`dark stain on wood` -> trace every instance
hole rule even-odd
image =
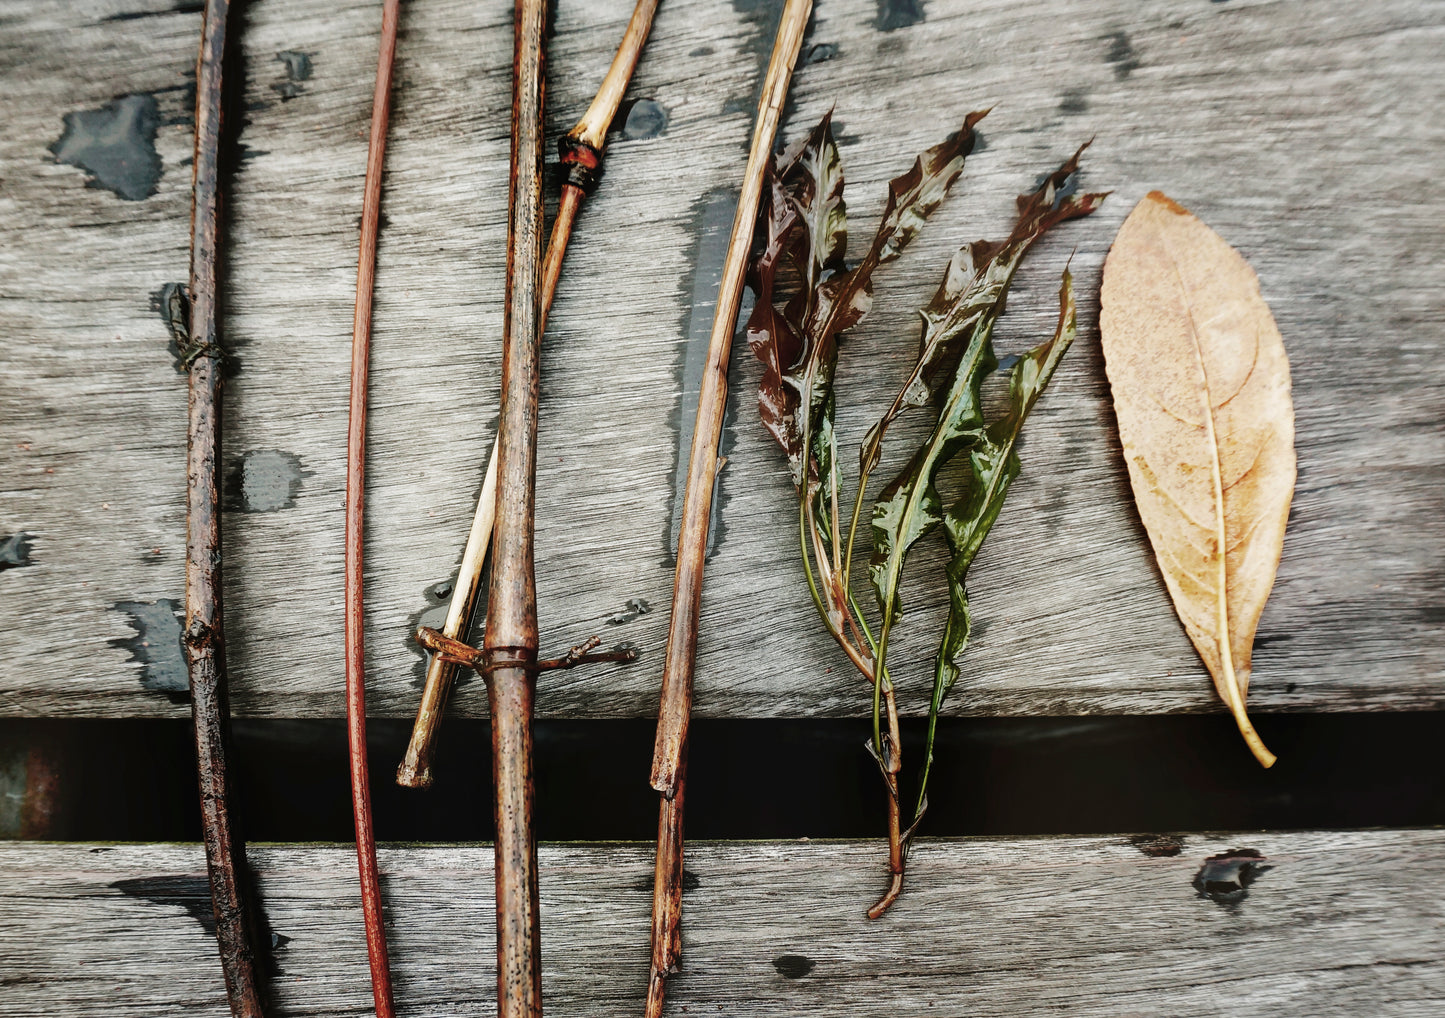
[[[890,32],[922,23],[926,19],[923,0],[878,0],[878,16],[874,26],[881,32]]]
[[[1184,838],[1178,836],[1165,834],[1140,834],[1130,838],[1128,843],[1150,858],[1165,858],[1178,856],[1185,846]]]
[[[32,565],[31,552],[33,539],[32,535],[22,531],[0,538],[0,572],[11,568],[24,567]]]
[[[225,477],[226,509],[249,513],[274,512],[293,507],[299,495],[304,478],[311,476],[311,472],[302,469],[300,457],[292,453],[274,449],[250,450],[230,465]]]
[[[1141,65],[1127,33],[1121,30],[1105,36],[1109,46],[1104,59],[1113,66],[1115,77],[1120,80],[1128,78],[1132,72]]]
[[[296,98],[303,92],[302,83],[310,79],[313,68],[310,54],[300,51],[287,50],[276,53],[274,60],[283,64],[285,78],[270,85],[271,90],[277,93],[283,102]]]
[[[174,599],[160,599],[152,602],[130,601],[117,602],[113,607],[126,615],[128,624],[136,631],[133,637],[109,640],[110,646],[126,650],[133,661],[141,664],[140,684],[147,690],[163,693],[175,704],[189,703],[189,682],[181,638],[182,601]]]
[[[156,194],[163,163],[154,145],[160,120],[156,98],[147,92],[121,96],[99,108],[66,113],[63,119],[63,133],[48,149],[57,162],[78,167],[87,173],[86,186],[108,190],[127,201],[142,201]]]
[[[774,958],[772,964],[777,971],[783,978],[793,980],[805,978],[814,970],[816,962],[804,955],[786,954]]]
[[[694,239],[685,261],[692,267],[680,282],[686,310],[679,328],[685,340],[678,365],[679,398],[670,423],[676,437],[671,502],[665,539],[665,564],[674,566],[696,414],[725,255],[738,198],[735,190],[723,186],[706,193],[694,207],[687,232]],[[719,471],[715,482],[706,553],[709,560],[725,536],[724,514],[726,499],[723,482],[724,471]],[[719,452],[724,459],[729,453],[734,441],[735,388],[730,386]],[[746,321],[752,299],[750,290],[745,292],[739,320]]]
[[[1248,888],[1272,867],[1258,850],[1251,848],[1230,849],[1232,850],[1207,858],[1193,879],[1192,884],[1200,898],[1207,898],[1224,905],[1234,905],[1248,896]]]

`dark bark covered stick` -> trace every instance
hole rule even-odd
[[[543,333],[574,223],[584,198],[595,186],[605,153],[605,137],[634,71],[651,26],[658,0],[638,0],[621,44],[597,94],[582,120],[559,142],[562,160],[568,167],[568,177],[561,190],[559,206],[543,262],[538,334]],[[497,473],[497,447],[494,441],[472,525],[442,631],[449,639],[460,639],[471,620],[479,590],[481,573],[495,520]],[[429,663],[425,683],[411,739],[397,774],[397,783],[407,787],[429,787],[432,781],[431,766],[438,728],[455,676],[455,665],[436,655]]]
[[[229,7],[228,0],[207,0],[197,67],[197,100],[192,203],[188,341],[183,352],[189,373],[186,600],[184,643],[190,685],[204,839],[220,956],[232,1014],[238,1018],[259,1018],[263,1013],[254,935],[256,924],[249,897],[244,843],[235,829],[227,756],[230,733],[224,649],[220,514],[218,491],[223,353],[219,338],[217,260],[220,221],[219,164],[223,87],[222,72]]]
[[[764,181],[788,87],[812,7],[811,0],[788,0],[783,12],[760,98],[750,151],[724,263],[697,410],[679,534],[673,596],[651,780],[653,787],[662,793],[654,888],[651,973],[645,1010],[648,1018],[662,1015],[666,978],[678,968],[682,948],[680,932],[683,834],[683,790],[703,573],[714,483],[719,465],[718,445],[726,402],[728,363],[751,241]]]
[[[532,719],[538,642],[533,554],[541,308],[544,40],[547,0],[516,0],[507,271],[498,457],[497,516],[485,640],[493,749],[498,1003],[498,1018],[537,1018],[542,1012],[537,859],[533,814]]]
[[[350,771],[361,897],[375,1008],[378,1018],[390,1018],[394,1014],[390,973],[370,801],[366,735],[364,627],[363,538],[366,407],[375,266],[383,168],[400,0],[387,0],[384,4],[365,179],[354,316],[349,414],[345,541],[345,667]]]

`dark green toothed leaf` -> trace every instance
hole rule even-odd
[[[1014,229],[1004,242],[979,241],[965,246],[954,257],[935,296],[920,312],[923,321],[919,356],[909,376],[887,412],[868,432],[860,451],[861,467],[866,474],[877,466],[886,429],[906,408],[942,403],[966,348],[973,342],[977,324],[1002,312],[1005,296],[1017,267],[1034,243],[1053,226],[1068,219],[1091,214],[1103,200],[1104,194],[1077,194],[1077,169],[1086,144],[1032,191],[1017,197],[1018,213]]]
[[[951,557],[946,569],[949,584],[950,610],[936,658],[924,763],[916,815],[923,811],[939,710],[960,673],[960,660],[969,640],[972,622],[966,587],[967,572],[1000,512],[1009,487],[1021,469],[1016,445],[1022,425],[1076,336],[1077,318],[1071,275],[1066,268],[1060,288],[1060,316],[1053,338],[1023,354],[1010,371],[1008,405],[1005,415],[987,427],[969,454],[970,472],[964,480],[964,491],[944,513],[942,521]]]
[[[923,333],[918,361],[892,407],[867,435],[860,455],[865,472],[877,463],[885,430],[905,406],[935,403],[939,414],[934,429],[897,478],[882,493],[873,515],[874,554],[869,573],[884,617],[883,631],[885,635],[899,609],[899,581],[908,551],[943,520],[942,500],[936,487],[937,473],[960,452],[982,441],[984,426],[979,397],[982,380],[996,365],[990,339],[1018,265],[1035,242],[1056,223],[1093,212],[1103,200],[1104,194],[1076,194],[1074,183],[1081,149],[1033,191],[1019,197],[1017,224],[1007,240],[997,244],[981,241],[966,246],[953,258],[935,295],[923,311]]]

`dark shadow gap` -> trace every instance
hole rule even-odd
[[[1256,720],[1281,761],[1270,772],[1259,769],[1224,716],[947,719],[941,722],[929,813],[921,833],[943,836],[1180,832],[1215,829],[1411,826],[1445,823],[1445,778],[1436,749],[1445,739],[1445,712],[1369,715],[1266,715]],[[86,840],[198,840],[200,831],[188,722],[148,720],[3,720],[0,734],[0,836]],[[883,833],[883,796],[876,766],[862,748],[871,726],[864,720],[698,720],[692,727],[688,821],[692,838],[876,837]],[[545,840],[653,839],[658,799],[647,783],[654,728],[652,720],[540,721],[536,731],[539,834]],[[353,834],[342,721],[237,720],[234,764],[246,837],[266,841],[349,841]],[[380,840],[485,840],[491,836],[490,740],[486,721],[449,719],[443,729],[433,789],[411,792],[391,783],[411,723],[375,718],[369,724],[376,826]],[[923,725],[911,721],[904,726],[906,778],[915,775]]]

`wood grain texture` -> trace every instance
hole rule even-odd
[[[840,842],[700,843],[690,848],[683,970],[669,981],[669,1013],[747,1016],[980,1014],[994,1016],[1192,1016],[1428,1018],[1445,1009],[1445,831],[1189,835],[1175,857],[1150,857],[1123,837],[922,842],[914,849],[912,888],[882,922],[861,918],[879,887],[876,845]],[[225,1014],[212,940],[195,916],[205,901],[204,862],[198,845],[100,846],[8,843],[0,846],[0,948],[5,961],[0,1016]],[[646,972],[652,846],[550,846],[542,848],[543,984],[548,1014],[599,1016],[639,1014]],[[382,849],[399,1012],[409,1015],[493,1015],[490,848],[479,845]],[[253,860],[273,935],[278,1014],[366,1015],[370,999],[350,846],[253,848]],[[1206,857],[1246,846],[1264,853],[1270,866],[1234,904],[1202,898],[1191,884]]]
[[[1344,9],[1326,1],[1150,4],[929,0],[925,22],[884,33],[872,0],[820,3],[782,131],[788,141],[835,103],[852,214],[865,232],[882,207],[884,184],[969,110],[997,104],[957,190],[904,257],[879,276],[876,309],[841,353],[842,441],[857,442],[905,375],[918,338],[914,316],[958,244],[1006,230],[1013,196],[1091,135],[1084,184],[1117,193],[1094,218],[1059,229],[1026,263],[997,342],[1006,354],[1049,334],[1058,272],[1070,250],[1081,296],[1081,336],[1030,423],[1023,475],[970,578],[979,628],[948,712],[968,715],[1221,710],[1172,608],[1131,502],[1098,350],[1096,293],[1102,258],[1122,217],[1148,189],[1166,189],[1228,239],[1255,265],[1293,364],[1301,479],[1276,589],[1262,618],[1250,691],[1253,711],[1440,708],[1445,657],[1445,362],[1441,358],[1445,193],[1434,183],[1445,134],[1445,78],[1437,73],[1445,8],[1411,0]],[[185,383],[173,370],[152,293],[185,276],[190,84],[198,17],[159,0],[27,1],[6,7],[0,61],[0,537],[28,534],[30,566],[0,570],[0,713],[183,716],[164,691],[179,653],[165,611],[182,592]],[[655,712],[672,569],[668,550],[687,367],[690,325],[708,322],[722,240],[705,228],[734,199],[771,23],[751,5],[667,0],[631,89],[667,110],[660,137],[613,141],[607,175],[586,210],[544,342],[539,455],[538,598],[544,655],[598,633],[642,646],[639,664],[546,677],[537,694],[542,716],[645,716]],[[233,196],[225,316],[241,369],[228,388],[227,465],[246,472],[256,497],[224,520],[233,706],[238,715],[342,716],[341,590],[347,331],[379,3],[269,0],[253,5],[243,29],[249,117]],[[458,564],[497,413],[504,260],[510,25],[503,10],[456,0],[404,9],[377,281],[367,529],[369,704],[376,715],[412,715],[424,665],[408,634],[445,610],[432,591]],[[788,476],[746,398],[735,397],[703,609],[695,708],[699,716],[863,715],[868,694],[816,621],[797,562]],[[68,114],[152,96],[161,171],[154,197],[127,201],[49,154]],[[547,85],[554,137],[583,111],[630,13],[625,0],[561,6]],[[934,638],[947,606],[941,574],[918,563],[903,585],[909,611],[892,649],[905,714],[924,711]],[[752,393],[761,366],[737,357],[732,392]],[[485,712],[480,682],[457,690],[453,710]],[[625,627],[604,622],[636,596],[653,609]]]

